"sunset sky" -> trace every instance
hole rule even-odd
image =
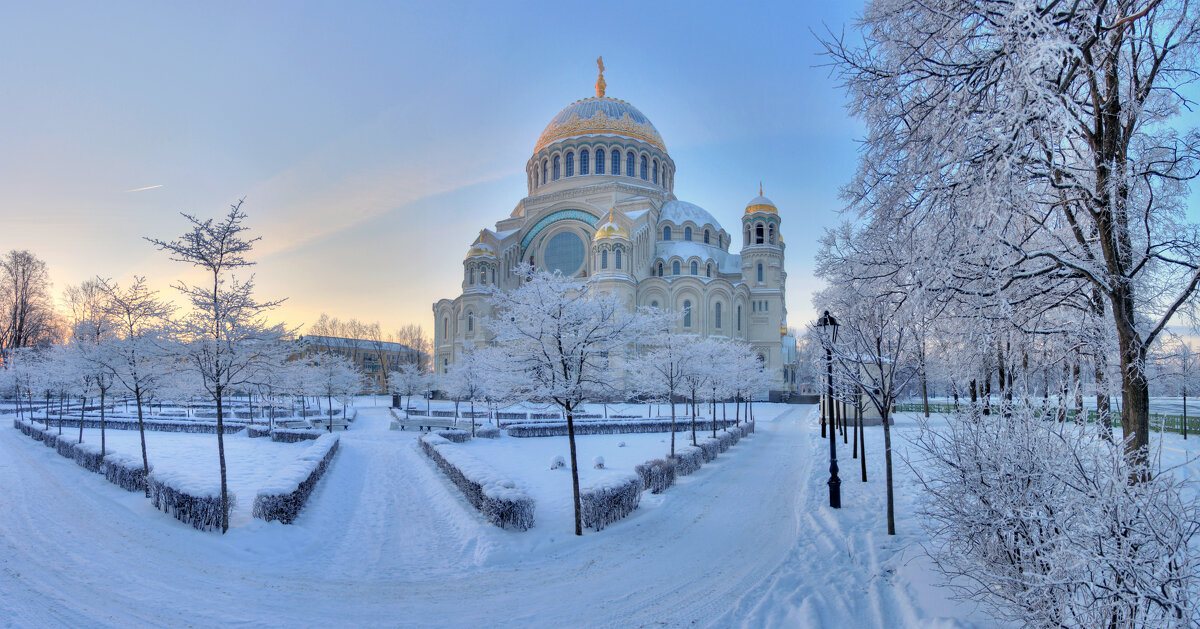
[[[802,326],[813,318],[811,265],[820,230],[839,221],[838,188],[852,176],[861,127],[846,116],[843,95],[823,66],[814,32],[843,29],[861,7],[855,2],[703,3],[433,3],[117,3],[46,6],[42,3],[7,3],[0,11],[0,251],[28,248],[48,263],[56,293],[96,274],[123,280],[141,273],[174,298],[168,285],[186,270],[143,241],[143,236],[172,239],[188,227],[178,212],[217,217],[242,196],[252,230],[263,238],[255,252],[259,295],[289,298],[277,315],[293,325],[310,324],[321,314],[381,322],[386,330],[411,322],[431,327],[431,302],[459,294],[463,256],[479,230],[508,215],[525,193],[524,165],[540,132],[561,107],[594,94],[595,57],[604,55],[609,96],[629,101],[653,120],[677,165],[676,196],[706,208],[732,232],[759,185],[780,208],[787,251],[789,325]]]

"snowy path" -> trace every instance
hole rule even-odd
[[[931,617],[915,608],[905,587],[893,593],[887,577],[892,560],[871,550],[887,543],[872,535],[848,534],[820,503],[825,499],[820,441],[811,437],[810,407],[791,407],[774,421],[759,421],[758,431],[660,497],[646,494],[641,509],[608,529],[577,538],[568,531],[507,532],[489,526],[419,452],[413,433],[387,431],[387,409],[362,409],[327,474],[294,526],[256,522],[222,536],[197,532],[152,509],[143,496],[122,491],[8,427],[0,428],[0,589],[0,626],[112,626],[176,625],[215,626],[659,626],[915,626]]]

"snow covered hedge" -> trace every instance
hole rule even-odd
[[[271,431],[268,427],[262,426],[247,426],[247,436],[251,438],[255,438],[270,437]]]
[[[291,524],[305,504],[316,484],[324,474],[338,448],[339,440],[337,434],[325,434],[318,438],[296,461],[273,474],[259,491],[253,505],[253,517],[268,521],[277,520],[285,524]]]
[[[133,457],[110,452],[103,459],[103,473],[108,481],[128,491],[145,491],[146,485],[146,476],[140,457]]]
[[[661,493],[674,484],[676,476],[676,467],[674,461],[667,459],[655,459],[634,467],[640,478],[643,490],[649,489],[656,494]]]
[[[527,493],[516,487],[515,483],[444,438],[432,433],[419,438],[423,450],[462,492],[469,502],[483,513],[489,523],[502,528],[524,531],[534,525],[535,502]]]
[[[575,435],[610,434],[646,433],[669,432],[671,424],[670,419],[658,418],[649,419],[619,420],[594,420],[575,422]],[[526,423],[516,423],[506,426],[510,437],[540,437],[563,436],[568,432],[566,421],[558,422]],[[712,430],[712,422],[708,420],[697,420],[697,430]],[[675,426],[677,431],[682,431],[686,427],[690,428],[690,420],[676,419]],[[733,421],[717,420],[717,428],[733,427]]]
[[[74,461],[80,466],[92,472],[100,474],[103,473],[102,465],[104,457],[99,446],[87,443],[78,443],[73,445]]]
[[[177,473],[154,472],[147,478],[153,506],[200,530],[210,530],[219,529],[221,524],[221,497],[219,480],[200,481]],[[235,508],[236,497],[231,491],[228,496],[230,512]]]
[[[438,430],[435,434],[454,443],[464,443],[470,440],[471,436],[469,432],[463,430],[453,429],[449,429],[445,430]]]
[[[704,462],[704,453],[702,449],[698,447],[689,445],[684,445],[676,448],[676,453],[674,459],[676,476],[684,476],[689,475],[700,469]]]
[[[216,434],[217,426],[216,421],[200,421],[160,419],[144,420],[144,427],[147,431]],[[106,419],[104,428],[115,430],[138,430],[138,424],[136,420],[119,419]],[[247,424],[240,422],[232,422],[226,421],[223,425],[224,434],[231,434],[243,429]],[[79,428],[80,421],[78,417],[62,419],[62,427]],[[98,418],[84,418],[83,423],[85,428],[100,428],[100,422]]]
[[[62,437],[56,440],[56,450],[61,457],[74,459],[74,447],[76,444],[74,440],[70,439],[67,435],[63,435]]]
[[[583,525],[598,531],[610,524],[626,516],[638,507],[642,490],[641,480],[638,475],[625,473],[612,473],[593,481],[581,491],[580,496]]]
[[[501,437],[500,429],[493,426],[484,426],[486,427],[477,428],[475,435],[478,438],[495,439]]]
[[[275,429],[270,432],[271,440],[275,442],[294,443],[306,440],[317,440],[321,435],[329,433],[324,433],[313,430],[291,429]]]

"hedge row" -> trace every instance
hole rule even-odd
[[[697,446],[685,445],[678,447],[674,458],[655,459],[639,465],[635,466],[643,490],[648,489],[653,493],[660,493],[674,484],[677,477],[691,474],[700,469],[703,464],[716,458],[717,454],[725,451],[747,434],[754,432],[754,422],[744,422],[737,426],[730,427],[724,432],[719,433],[717,438],[708,438]]]
[[[270,437],[271,433],[271,429],[264,426],[247,426],[247,435],[251,438],[257,438]]]
[[[634,467],[640,478],[643,491],[649,488],[653,494],[661,493],[674,484],[676,479],[676,465],[673,459],[668,458],[664,459],[655,459]]]
[[[499,438],[501,435],[500,429],[493,426],[486,426],[477,428],[475,435],[478,438],[483,438],[492,439]]]
[[[50,430],[43,430],[24,420],[14,419],[14,427],[34,439],[40,441],[47,447],[54,448],[59,455],[73,460],[81,467],[95,473],[103,474],[108,481],[129,491],[144,491],[146,481],[141,459],[131,457],[110,451],[102,456],[99,446],[86,443],[76,443],[75,438],[66,434],[60,435]]]
[[[490,523],[501,528],[524,531],[534,525],[535,502],[527,493],[516,487],[515,483],[460,449],[447,439],[433,434],[427,434],[420,438],[421,446],[426,455],[430,457],[460,490],[472,505],[481,511]]]
[[[323,434],[328,434],[313,430],[291,429],[277,429],[270,431],[271,440],[275,442],[294,443],[306,440],[316,440]]]
[[[216,421],[201,421],[157,419],[143,421],[145,430],[161,432],[174,432],[216,434],[217,426]],[[117,419],[105,419],[105,429],[122,430],[138,430],[138,424],[137,420]],[[243,429],[247,425],[240,422],[224,422],[223,429],[225,434],[231,434]],[[61,425],[65,427],[79,428],[80,418],[62,418]],[[86,418],[83,420],[84,428],[100,428],[100,419]],[[57,424],[59,420],[53,419],[53,423]]]
[[[435,434],[454,443],[464,443],[470,440],[471,436],[469,432],[463,430],[451,429],[444,430],[438,430]]]
[[[150,491],[150,498],[153,506],[200,530],[214,530],[221,527],[221,496],[219,480],[202,483],[179,474],[171,474],[154,472],[147,479]],[[233,511],[236,504],[236,496],[231,491],[228,495],[229,503],[229,510]]]
[[[325,434],[318,438],[296,461],[273,474],[256,496],[253,506],[253,517],[268,521],[277,520],[285,524],[291,524],[304,506],[309,496],[328,467],[338,448],[339,438],[334,434]]]
[[[641,480],[637,474],[620,473],[622,474],[610,474],[592,482],[580,492],[581,513],[583,525],[598,531],[626,516],[638,507],[642,490]]]
[[[670,418],[651,418],[649,419],[619,420],[614,419],[582,422],[575,422],[575,435],[647,433],[669,432],[671,424]],[[568,431],[567,422],[553,422],[551,423],[516,423],[505,426],[510,437],[546,437],[567,435]],[[710,431],[714,428],[712,420],[697,420],[696,425],[698,431],[703,430]],[[690,420],[676,419],[675,424],[676,431],[682,431],[685,427],[690,428]],[[733,420],[716,420],[717,428],[733,428],[735,424]]]

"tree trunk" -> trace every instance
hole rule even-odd
[[[327,402],[326,406],[328,411],[327,422],[327,428],[329,433],[332,433],[332,429],[333,411],[331,403],[331,394],[327,393]]]
[[[573,410],[568,404],[564,409],[567,421],[570,450],[573,494],[575,533],[578,537],[582,535],[582,528],[581,505],[578,470],[576,445],[574,425],[574,415]]]
[[[674,401],[673,402],[674,393],[672,392],[668,394],[671,398],[671,414],[670,431],[671,435],[670,442],[670,457],[675,458],[675,429],[676,417]]]
[[[80,419],[79,430],[78,443],[83,443],[83,431],[87,398],[86,396],[81,396],[81,404]]]
[[[134,394],[136,402],[140,443],[143,466],[144,478],[148,478],[149,474],[149,470],[143,419],[142,402],[142,392],[139,385],[135,385]],[[145,497],[150,498],[149,483],[145,482]]]
[[[1187,439],[1188,431],[1187,395],[1187,391],[1185,388],[1182,393],[1183,403],[1183,416],[1181,424],[1181,430],[1184,441]]]
[[[215,396],[217,416],[217,433],[221,490],[221,530],[223,534],[227,532],[229,520],[229,506],[227,482],[227,472],[224,449],[223,436],[223,408],[222,399],[223,387],[217,384]]]
[[[889,399],[881,412],[884,431],[885,443],[886,500],[887,504],[887,517],[888,535],[896,535],[894,504],[893,477],[892,454],[889,420],[889,414],[891,403]]]
[[[101,456],[103,457],[106,453],[106,443],[105,420],[105,404],[106,388],[101,388],[100,391],[101,395],[100,402],[100,420],[101,442]]]
[[[691,429],[693,446],[698,446],[696,431],[695,393],[693,389],[691,397]]]
[[[864,418],[863,419],[861,397],[859,401],[856,405],[856,417],[857,429],[859,436],[859,440],[861,444],[861,455],[860,459],[861,477],[861,482],[867,482],[866,452],[865,445]]]

